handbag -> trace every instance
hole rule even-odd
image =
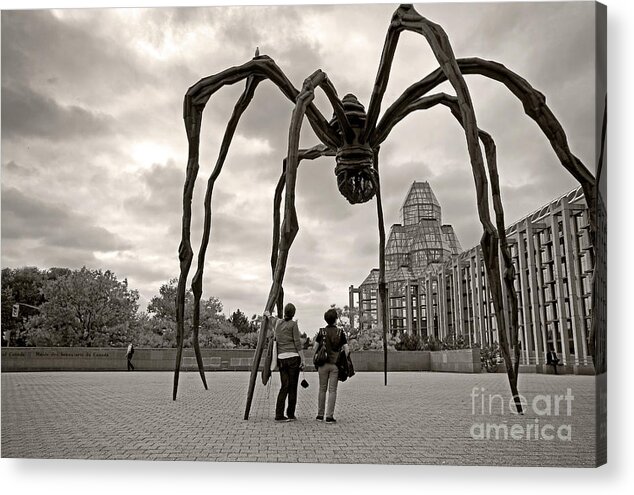
[[[328,361],[328,356],[326,348],[325,341],[326,336],[322,329],[320,329],[321,340],[317,348],[313,357],[313,363],[316,367],[320,367]]]

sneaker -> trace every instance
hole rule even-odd
[[[277,422],[288,422],[289,420],[290,419],[284,416],[283,416],[281,417],[276,417],[275,420]]]
[[[326,417],[325,421],[327,422],[325,423],[335,424],[337,421],[333,418],[335,417]]]
[[[318,415],[316,418],[317,421],[324,421],[324,416],[322,415]]]
[[[294,416],[289,416],[288,419],[289,423],[291,421],[297,421],[297,418]]]

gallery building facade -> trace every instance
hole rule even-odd
[[[386,245],[386,275],[388,306],[388,329],[393,334],[404,333],[444,339],[449,335],[462,336],[470,344],[488,345],[500,341],[480,245],[463,251],[452,226],[442,223],[441,208],[428,182],[413,182],[401,209],[401,224],[392,225]],[[506,228],[515,270],[515,289],[518,300],[519,339],[521,343],[521,365],[544,365],[548,349],[554,349],[564,364],[580,369],[592,364],[587,343],[591,321],[592,268],[587,208],[581,188],[577,188],[547,204]],[[362,330],[377,326],[382,327],[377,309],[378,280],[379,270],[374,268],[359,287],[349,287],[349,306],[358,315],[354,323]],[[509,311],[505,296],[505,311]]]

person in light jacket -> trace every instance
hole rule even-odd
[[[319,382],[318,401],[318,410],[316,420],[320,421],[324,421],[324,413],[326,423],[331,424],[337,423],[334,417],[334,412],[337,395],[338,379],[338,369],[336,364],[340,352],[345,352],[347,357],[349,350],[345,333],[335,325],[338,317],[336,310],[333,307],[325,312],[324,316],[327,326],[320,331],[316,338],[316,344],[325,343],[328,358],[327,362],[318,367]],[[326,408],[326,394],[328,391],[328,400]]]
[[[293,320],[296,310],[294,304],[288,303],[284,309],[284,319],[277,324],[275,330],[275,338],[277,342],[277,359],[281,382],[281,386],[276,402],[275,421],[283,422],[296,420],[295,412],[296,408],[298,383],[300,371],[304,369],[304,355],[297,322]],[[287,397],[286,417],[284,413]]]

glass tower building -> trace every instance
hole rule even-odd
[[[441,207],[428,182],[413,182],[401,209],[401,224],[392,225],[386,245],[386,275],[388,306],[388,329],[392,334],[405,333],[444,339],[449,335],[462,335],[469,344],[487,345],[500,341],[480,245],[463,251],[452,226],[442,224]],[[515,270],[515,289],[518,300],[519,337],[521,344],[521,364],[527,366],[544,364],[547,350],[554,350],[571,372],[581,372],[591,364],[587,342],[591,324],[593,264],[589,240],[588,210],[580,187],[547,204],[506,228]],[[349,287],[349,305],[356,317],[352,323],[362,331],[374,326],[381,327],[378,311],[378,269],[373,269],[359,287]],[[505,297],[505,312],[509,310]]]

